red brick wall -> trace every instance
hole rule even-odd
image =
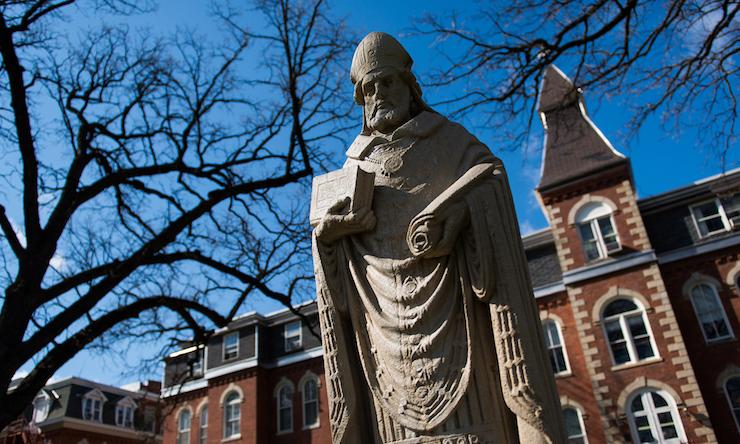
[[[740,296],[736,285],[727,282],[737,275],[738,254],[735,248],[695,257],[661,266],[667,289],[676,313],[676,317],[684,338],[709,415],[715,425],[715,432],[720,443],[740,443],[740,437],[722,387],[723,380],[733,369],[740,375],[740,331]],[[718,284],[717,290],[734,334],[735,338],[730,340],[707,344],[701,330],[690,300],[684,292],[684,285],[693,277],[701,279],[708,278],[710,283]]]
[[[224,393],[237,387],[243,392],[241,415],[241,437],[227,442],[245,444],[288,443],[292,444],[313,443],[331,443],[328,415],[328,402],[324,385],[323,358],[315,358],[288,366],[270,369],[259,368],[235,373],[210,380],[209,387],[192,393],[187,393],[168,399],[169,414],[166,418],[163,435],[163,444],[176,444],[177,416],[182,407],[189,406],[193,414],[191,426],[191,444],[197,444],[199,417],[199,407],[206,398],[209,406],[208,431],[208,444],[222,444],[223,412],[220,401]],[[303,431],[302,400],[299,383],[308,370],[320,378],[319,396],[319,427]],[[284,376],[292,381],[295,388],[293,400],[293,432],[284,434],[278,436],[276,419],[277,407],[274,389]]]
[[[570,371],[570,374],[556,376],[556,382],[558,393],[562,401],[580,409],[583,416],[584,427],[588,434],[589,444],[606,444],[603,428],[600,419],[598,406],[592,390],[591,384],[578,335],[572,308],[570,304],[566,292],[557,294],[538,299],[538,307],[540,311],[540,317],[554,319],[559,322]]]

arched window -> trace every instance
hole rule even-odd
[[[223,438],[232,438],[240,436],[240,424],[241,412],[240,408],[241,400],[240,394],[235,391],[232,391],[225,397],[223,406],[224,408],[224,419]]]
[[[562,412],[564,421],[567,438],[570,444],[587,444],[587,440],[581,412],[577,409],[572,407],[565,407]]]
[[[665,391],[647,390],[634,394],[628,402],[628,415],[634,443],[664,444],[678,444],[684,442],[686,438],[683,429],[673,398]]]
[[[208,430],[208,405],[206,404],[201,407],[199,421],[199,444],[206,444],[207,440]]]
[[[715,287],[707,283],[700,283],[691,287],[690,294],[690,298],[706,342],[711,342],[731,338],[733,335],[725,312]]]
[[[51,404],[51,399],[49,395],[42,391],[36,397],[33,402],[33,411],[32,422],[37,424],[44,421],[48,416],[50,410]]]
[[[310,428],[318,426],[319,422],[318,411],[319,400],[318,399],[318,381],[314,378],[310,378],[303,383],[301,388],[302,394],[303,416],[303,428]]]
[[[622,298],[610,302],[602,312],[602,320],[612,356],[615,365],[647,359],[655,356],[655,347],[649,329],[644,309],[633,299]]]
[[[556,321],[550,319],[543,321],[543,330],[545,342],[548,352],[552,369],[555,375],[568,372],[568,365],[565,351],[559,326]]]
[[[740,376],[734,376],[726,380],[724,387],[725,393],[731,410],[735,420],[736,426],[740,432]]]
[[[293,389],[290,385],[286,384],[279,389],[277,398],[278,420],[278,433],[284,433],[292,431],[293,427],[293,411],[292,407],[293,395]]]
[[[180,414],[178,418],[177,437],[177,444],[190,444],[191,417],[191,412],[188,408],[181,410]]]
[[[591,261],[607,257],[610,254],[621,250],[620,244],[617,233],[614,227],[611,208],[600,202],[590,202],[579,209],[576,215],[575,220],[578,231],[582,241],[585,256],[587,261]]]

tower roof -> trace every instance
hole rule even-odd
[[[541,179],[537,189],[541,191],[575,180],[592,173],[596,173],[614,165],[627,162],[625,156],[615,150],[610,143],[590,119],[583,105],[583,97],[581,91],[577,89],[569,78],[553,65],[549,65],[545,70],[540,89],[538,107],[545,129],[545,141]]]

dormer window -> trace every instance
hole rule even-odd
[[[36,397],[33,402],[33,411],[32,422],[37,424],[44,421],[48,416],[50,409],[52,401],[49,395],[42,391]]]
[[[302,346],[301,321],[294,321],[284,325],[285,350],[286,352],[298,349]]]
[[[612,210],[605,204],[598,202],[592,202],[587,204],[577,212],[575,221],[580,236],[587,261],[592,261],[604,258],[613,253],[621,250],[621,246],[614,225],[612,214]]]
[[[224,361],[236,358],[238,356],[239,344],[239,332],[234,332],[228,334],[224,336],[223,341],[223,359]]]
[[[108,400],[101,391],[96,388],[85,394],[82,400],[83,409],[83,418],[86,420],[102,422],[102,409],[104,402]]]
[[[732,230],[735,225],[740,225],[740,195],[721,199],[717,198],[694,205],[690,207],[693,219],[698,232],[701,237],[706,237]]]
[[[115,417],[116,425],[123,427],[132,428],[133,426],[133,411],[136,406],[135,402],[129,397],[125,397],[119,401],[116,406]]]

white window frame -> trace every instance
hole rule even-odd
[[[116,425],[120,427],[133,428],[134,424],[134,411],[136,408],[136,403],[128,396],[118,401],[115,412],[115,421]],[[119,413],[122,417],[122,420],[119,420]],[[128,425],[126,415],[128,411]]]
[[[302,346],[302,322],[299,320],[287,323],[283,325],[284,330],[283,334],[284,338],[284,351],[288,352],[300,349]],[[297,334],[291,334],[289,337],[289,328],[296,325],[297,323]],[[289,346],[289,340],[296,337],[298,338],[297,345],[293,346]]]
[[[228,361],[233,360],[238,358],[239,354],[239,342],[240,338],[239,335],[239,331],[235,331],[224,335],[222,343],[222,357],[223,361]],[[227,338],[232,338],[236,337],[235,345],[234,354],[233,356],[227,357]]]
[[[613,299],[604,304],[600,319],[605,340],[614,366],[621,366],[641,362],[654,360],[659,358],[658,350],[654,335],[647,317],[647,312],[641,301],[633,297],[621,296]],[[635,317],[640,313],[643,323],[650,340],[650,344],[653,352],[653,356],[640,359],[637,353],[633,338],[627,322],[627,318]],[[617,320],[627,347],[630,360],[622,363],[617,363],[614,354],[606,326],[608,321]],[[603,313],[612,303],[622,299],[630,301],[636,305],[637,309],[605,317]]]
[[[31,423],[38,424],[46,420],[51,409],[52,399],[46,392],[42,391],[33,399],[33,410]]]
[[[177,421],[176,444],[190,444],[191,433],[192,429],[192,421],[193,417],[192,412],[190,408],[184,408],[180,410],[177,416]],[[184,428],[182,422],[182,418],[186,413],[188,416],[188,420]]]
[[[542,320],[543,333],[545,337],[545,343],[548,353],[548,358],[555,348],[559,348],[560,352],[563,356],[563,360],[565,365],[565,370],[557,371],[557,373],[553,367],[553,375],[560,376],[571,374],[571,370],[562,332],[560,324],[554,319],[547,318],[547,319]],[[556,346],[551,344],[549,332],[545,326],[550,323],[554,325],[559,345]]]
[[[600,202],[591,202],[578,210],[575,219],[576,230],[580,239],[584,256],[587,262],[591,262],[607,258],[610,255],[618,252],[622,250],[622,244],[613,216],[613,210],[608,206]],[[608,217],[618,247],[608,250],[603,234],[599,225],[599,221]],[[596,246],[599,256],[594,258],[589,258],[586,249],[586,241],[581,232],[581,226],[588,226],[596,242]]]
[[[102,423],[103,407],[108,398],[98,389],[93,389],[85,394],[82,399],[82,413],[83,419],[90,421],[98,422]],[[87,418],[86,412],[88,403],[91,404],[91,417]],[[98,404],[98,409],[95,408],[96,401]]]
[[[240,392],[233,390],[224,396],[223,407],[224,411],[223,416],[223,438],[228,439],[232,438],[235,439],[241,437],[241,408],[242,398]],[[234,432],[227,434],[229,427],[229,423],[236,423],[236,427]],[[236,412],[235,418],[229,418],[229,412]],[[230,398],[233,394],[237,395],[231,399]]]
[[[732,226],[726,214],[723,206],[719,198],[715,198],[690,205],[689,208],[695,228],[700,238],[706,238],[718,234],[724,233],[732,230]],[[711,232],[707,231],[706,235],[702,232],[700,224],[712,217],[704,217],[702,218],[697,216],[695,209],[710,202],[714,203],[718,210],[718,214],[722,222],[724,229],[720,230],[716,230]]]
[[[734,339],[734,333],[726,313],[725,308],[718,293],[716,286],[709,282],[703,281],[702,282],[698,282],[691,286],[688,293],[700,329],[707,344],[724,341],[730,339]],[[696,303],[694,299],[694,290],[702,285],[707,286],[710,290],[722,316],[722,320],[724,321],[728,331],[727,335],[711,339],[707,337],[707,335],[704,329],[702,320],[697,309]]]
[[[577,436],[573,436],[569,435],[565,437],[570,443],[570,439],[582,438],[584,444],[588,444],[588,439],[582,413],[580,409],[574,406],[570,405],[564,405],[562,408],[563,422],[565,422],[564,414],[566,410],[571,410],[575,411],[579,423],[581,434]]]
[[[647,420],[653,436],[657,441],[652,441],[656,444],[679,444],[687,442],[687,440],[679,412],[674,398],[667,391],[651,388],[639,390],[629,397],[625,406],[626,410],[633,442],[640,443],[640,441],[634,414],[632,410],[632,403],[638,396],[642,397],[642,401],[644,410],[647,414],[645,416]],[[677,434],[677,438],[665,439],[663,436],[658,414],[670,412]],[[655,407],[650,393],[655,392],[667,402],[668,407]]]
[[[724,383],[722,385],[723,389],[730,411],[730,413],[734,419],[737,430],[740,432],[740,412],[736,416],[735,411],[736,409],[740,410],[740,404],[736,407],[734,406],[728,390],[727,385],[732,379],[736,379],[740,380],[740,374],[733,374],[725,379]]]
[[[199,444],[207,444],[208,428],[208,417],[209,413],[208,404],[206,403],[200,408],[199,415],[198,440]]]
[[[320,417],[319,408],[320,388],[319,379],[316,377],[308,377],[302,381],[300,386],[302,398],[302,415],[303,429],[312,429],[320,426]],[[315,403],[316,407],[316,417],[315,421],[311,423],[307,423],[307,416],[306,411],[308,403]],[[307,399],[306,394],[306,387],[309,382],[313,382],[315,385],[315,399]]]
[[[276,390],[276,411],[277,433],[278,435],[290,433],[293,431],[294,416],[293,411],[293,398],[295,394],[295,391],[291,383],[281,383]],[[285,407],[290,413],[290,418],[287,427],[283,424],[281,424],[281,411],[285,408],[281,405],[283,390],[290,390],[289,403],[287,407]]]

